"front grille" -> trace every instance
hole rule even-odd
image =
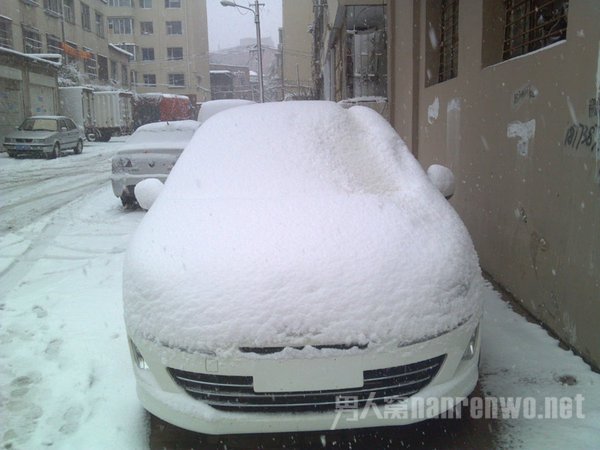
[[[191,372],[170,368],[168,369],[175,382],[194,398],[200,400],[217,409],[227,411],[254,412],[318,412],[335,410],[336,406],[346,408],[350,399],[352,406],[360,408],[368,402],[379,405],[407,398],[415,394],[428,385],[438,372],[444,361],[446,354],[408,365],[363,371],[364,384],[359,388],[297,392],[288,392],[258,393],[253,391],[253,377],[209,374]]]

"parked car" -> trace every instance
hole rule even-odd
[[[143,125],[131,135],[123,146],[112,159],[112,172],[111,181],[114,194],[121,199],[123,206],[134,207],[137,203],[134,192],[135,184],[147,178],[156,178],[162,181],[166,179],[184,148],[200,125],[198,121],[190,120],[182,121],[160,122]]]
[[[207,120],[193,137],[132,238],[124,264],[124,313],[139,397],[146,410],[179,427],[210,434],[300,431],[406,424],[436,416],[470,394],[477,383],[480,342],[481,295],[484,284],[470,235],[449,202],[453,177],[448,169],[438,166],[431,170],[432,179],[445,189],[442,195],[393,129],[377,112],[359,105],[346,110],[332,102],[300,101],[258,104],[224,111]],[[391,406],[401,413],[382,414]]]
[[[59,157],[64,150],[72,149],[75,154],[80,154],[83,149],[84,132],[70,118],[63,116],[33,116],[24,120],[22,124],[14,131],[5,136],[3,145],[10,157],[33,156],[43,156],[49,159]]]

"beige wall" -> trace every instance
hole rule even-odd
[[[393,108],[392,123],[412,146],[423,166],[438,162],[452,168],[457,179],[456,193],[451,202],[461,215],[471,233],[480,256],[481,266],[520,300],[526,308],[596,365],[600,366],[600,206],[600,153],[592,147],[598,144],[599,117],[589,111],[589,101],[599,97],[600,3],[592,0],[571,0],[569,6],[567,41],[537,52],[493,65],[486,65],[497,59],[498,47],[491,25],[496,19],[492,0],[460,1],[458,77],[426,88],[425,75],[431,64],[426,46],[431,45],[427,33],[426,2],[400,3],[390,9],[394,48],[391,68]],[[594,127],[596,132],[571,141],[569,134]],[[534,122],[536,131],[528,140],[525,132]],[[417,44],[419,59],[409,57]],[[409,105],[416,99],[417,112]]]
[[[283,15],[283,66],[284,90],[286,94],[294,94],[303,95],[302,87],[309,89],[313,87],[312,76],[312,35],[308,31],[308,27],[313,21],[313,8],[312,1],[284,0],[282,9]]]

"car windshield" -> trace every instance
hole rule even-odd
[[[31,118],[25,120],[19,128],[20,130],[27,131],[57,131],[58,127],[58,123],[56,119],[42,118],[37,119]]]

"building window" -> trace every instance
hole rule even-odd
[[[132,7],[132,3],[131,0],[109,0],[108,4],[110,5],[108,6],[123,7]]]
[[[23,40],[23,44],[24,52],[29,54],[42,52],[42,45],[40,33],[37,29],[30,27],[22,26]]]
[[[140,27],[142,36],[143,35],[150,35],[154,33],[153,28],[153,22],[149,21],[151,22],[140,22]]]
[[[165,0],[165,8],[181,8],[181,0]]]
[[[121,77],[122,85],[124,86],[128,84],[128,68],[126,65],[122,65],[121,68]]]
[[[156,85],[156,75],[154,74],[144,74],[143,77],[144,85],[146,86],[155,87]]]
[[[44,9],[47,14],[57,17],[59,17],[62,15],[61,2],[60,0],[44,0],[43,5],[44,3]]]
[[[69,22],[70,23],[75,24],[75,23],[74,0],[63,0],[63,14],[65,21]]]
[[[70,41],[66,41],[65,46],[64,44],[65,50],[63,50],[65,57],[66,63],[69,64],[73,64],[71,63],[77,64],[77,58],[73,55],[77,54],[78,46],[76,43]]]
[[[155,59],[155,55],[154,48],[142,48],[142,61],[146,61],[153,60]]]
[[[183,58],[183,48],[181,47],[171,47],[167,48],[167,59],[170,60],[182,60]]]
[[[101,14],[96,11],[95,14],[95,31],[97,35],[98,36],[102,38],[106,37],[105,36],[104,18],[102,14]]]
[[[84,60],[84,69],[87,76],[92,79],[96,79],[98,75],[97,69],[97,58],[90,48],[83,47],[84,51],[88,52],[88,56]]]
[[[117,62],[113,60],[110,60],[110,80],[116,83],[118,81],[117,68]]]
[[[144,9],[148,9],[152,8],[152,0],[139,0],[139,2],[140,8]]]
[[[128,35],[132,34],[133,26],[133,18],[109,18],[108,21],[109,29],[111,29],[113,34],[124,34]]]
[[[506,15],[505,20],[505,34],[503,56],[503,60],[505,60],[531,52],[566,39],[568,4],[568,0],[505,0]]]
[[[113,44],[124,50],[128,52],[132,55],[129,59],[131,61],[135,61],[138,59],[137,56],[137,47],[135,44],[131,43],[123,43],[119,44]]]
[[[62,54],[61,42],[60,38],[56,36],[51,34],[47,34],[46,37],[47,47],[47,51],[48,53],[57,54]]]
[[[185,87],[185,79],[184,74],[169,74],[168,77],[168,81],[169,87]]]
[[[182,33],[182,22],[180,21],[167,21],[166,24],[167,35],[181,35]]]
[[[12,27],[12,21],[5,17],[0,17],[0,47],[9,48],[13,48]]]
[[[102,81],[108,81],[108,60],[105,56],[98,55],[97,57],[98,71],[98,78]]]
[[[91,31],[90,7],[87,4],[81,3],[81,12],[82,28],[87,31]]]
[[[438,82],[442,82],[456,77],[458,70],[458,28],[459,6],[458,0],[441,0],[440,51],[440,57],[438,78]]]

